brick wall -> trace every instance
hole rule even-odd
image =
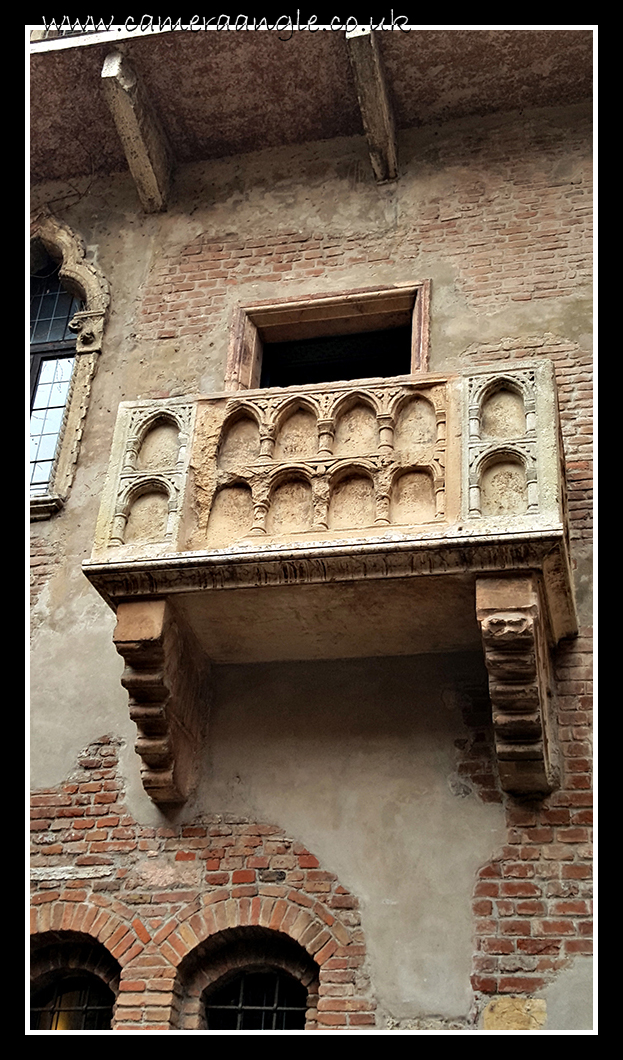
[[[61,786],[34,792],[31,799],[33,860],[32,931],[40,943],[90,937],[103,945],[122,967],[114,1026],[119,1029],[170,1029],[180,1009],[180,970],[185,959],[209,939],[223,933],[261,926],[297,941],[318,968],[317,1008],[308,1010],[307,1029],[375,1026],[375,1019],[358,900],[305,848],[287,837],[279,827],[240,818],[203,815],[192,824],[179,827],[143,827],[125,811],[115,740],[105,737],[89,745],[72,777]]]
[[[368,266],[371,277],[381,266],[398,265],[424,279],[439,262],[455,271],[455,285],[467,307],[482,311],[512,309],[513,303],[575,297],[582,291],[590,297],[592,260],[590,138],[589,120],[579,120],[573,128],[546,121],[505,121],[486,130],[440,131],[438,141],[417,149],[420,167],[445,168],[443,181],[426,181],[425,190],[412,183],[408,173],[395,189],[395,221],[384,233],[307,230],[304,220],[297,227],[276,225],[274,232],[257,236],[212,233],[166,247],[157,259],[143,291],[139,336],[149,340],[202,334],[219,317],[231,287],[299,279],[312,287],[319,276],[334,279],[339,290],[348,286],[344,279],[355,267]],[[409,198],[416,192],[417,206]]]
[[[562,780],[560,788],[541,802],[506,800],[507,843],[479,873],[473,900],[476,945],[472,983],[477,999],[493,994],[533,995],[543,989],[556,973],[578,955],[592,954],[592,862],[591,719],[591,630],[582,630],[578,639],[560,646],[555,657],[556,704],[558,716]]]

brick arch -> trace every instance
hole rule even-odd
[[[175,999],[171,1025],[177,1029],[205,1029],[205,995],[211,988],[219,985],[238,973],[271,969],[288,973],[305,987],[307,994],[306,1027],[317,1025],[319,992],[319,966],[301,944],[282,932],[266,927],[248,926],[229,928],[210,936],[180,963],[175,988]]]
[[[128,910],[125,916],[118,910],[113,910],[106,899],[97,904],[86,901],[78,901],[51,894],[45,903],[33,906],[31,913],[31,941],[35,949],[42,940],[49,942],[73,935],[87,941],[101,944],[122,967],[132,960],[143,950],[147,932],[138,919]]]
[[[311,994],[306,1027],[374,1026],[374,1002],[368,997],[355,997],[357,973],[362,969],[365,953],[360,930],[356,936],[319,902],[302,892],[297,891],[286,896],[222,897],[198,909],[195,905],[177,915],[178,923],[160,944],[160,952],[177,970],[171,1014],[172,1025],[185,1029],[201,1029],[201,995],[206,987],[234,968],[242,968],[245,962],[239,955],[227,958],[227,943],[254,939],[260,943],[272,936],[276,944],[270,948],[270,961],[304,981]],[[294,955],[297,950],[300,958],[298,971]],[[315,1008],[317,990],[319,1003]]]
[[[88,972],[98,976],[116,995],[118,991],[121,972],[121,966],[102,942],[87,934],[72,931],[37,933],[31,937],[31,951],[30,978],[32,989],[39,989],[55,978],[61,972]]]

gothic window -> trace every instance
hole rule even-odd
[[[108,283],[96,265],[87,260],[87,247],[79,235],[43,209],[31,221],[31,413],[30,520],[48,519],[62,508],[69,494],[78,462],[81,440],[90,398],[91,384],[96,370],[110,297]]]
[[[68,327],[74,316],[82,307],[82,302],[64,288],[59,277],[59,268],[46,253],[41,265],[31,280],[31,311],[30,446],[30,495],[45,494],[49,491],[57,448],[63,424],[75,358],[76,339]]]

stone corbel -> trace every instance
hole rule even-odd
[[[137,724],[138,734],[135,748],[142,761],[142,779],[145,790],[152,800],[161,805],[184,803],[190,792],[196,776],[204,726],[209,706],[209,663],[193,636],[183,625],[169,601],[160,599],[118,604],[117,623],[113,637],[115,647],[126,663],[121,682],[129,693],[130,717]]]
[[[518,796],[543,796],[557,787],[556,750],[553,742],[550,706],[550,638],[546,612],[536,574],[481,578],[476,580],[476,611],[481,630],[493,712],[493,726],[501,783],[504,790]]]

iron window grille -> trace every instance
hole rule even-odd
[[[111,1029],[114,1000],[114,992],[100,979],[91,973],[85,973],[75,976],[61,978],[36,993],[32,1000],[31,1009],[31,1030],[102,1030]]]
[[[206,1002],[206,1025],[208,1030],[281,1030],[304,1029],[307,1006],[307,990],[299,981],[287,973],[271,971],[246,971],[236,976],[210,994]]]

